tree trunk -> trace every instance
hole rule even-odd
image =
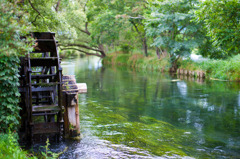
[[[142,38],[143,43],[143,47],[145,56],[147,57],[148,55],[147,40],[146,37],[145,38],[145,34],[143,40]]]
[[[157,46],[156,48],[156,53],[159,60],[160,58],[160,50]]]
[[[102,56],[102,58],[106,57],[106,55],[104,49],[103,44],[98,44],[98,49],[99,49]]]

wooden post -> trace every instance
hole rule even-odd
[[[83,93],[87,92],[87,88],[85,83],[78,84],[77,85],[76,80],[74,75],[71,75],[67,76],[63,76],[63,83],[64,81],[63,90],[63,94],[64,100],[63,98],[65,111],[64,114],[64,127],[65,137],[76,137],[80,135],[80,127],[79,114],[78,97],[78,93]]]

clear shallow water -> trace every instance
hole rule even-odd
[[[79,95],[80,107],[80,118],[82,137],[82,141],[66,141],[56,145],[52,145],[52,149],[56,151],[64,149],[67,145],[68,149],[60,158],[168,158],[240,158],[240,87],[239,83],[232,83],[209,81],[208,82],[185,80],[178,77],[173,77],[167,74],[162,75],[159,73],[136,71],[124,68],[107,67],[103,68],[98,58],[91,57],[82,59],[64,60],[62,63],[64,74],[75,74],[78,83],[87,83],[88,89],[88,93]]]

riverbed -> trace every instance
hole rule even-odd
[[[60,151],[67,147],[69,149],[59,158],[89,158],[93,159],[108,158],[240,158],[240,87],[239,83],[233,82],[223,82],[182,78],[172,75],[156,72],[136,70],[120,67],[103,67],[99,58],[95,57],[87,57],[83,58],[70,59],[62,61],[63,73],[66,75],[76,75],[77,83],[87,83],[88,93],[79,95],[80,121],[82,139],[79,141],[71,141],[67,140],[57,144],[52,144],[52,151]]]

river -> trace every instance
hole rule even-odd
[[[75,74],[78,83],[87,83],[88,89],[88,93],[79,95],[80,120],[82,139],[79,141],[65,141],[51,146],[54,151],[59,151],[68,146],[68,150],[59,158],[103,159],[101,158],[240,158],[240,87],[239,83],[231,82],[188,80],[156,72],[134,70],[132,69],[112,67],[103,67],[99,58],[95,57],[86,57],[67,60],[63,60],[62,65],[64,74],[70,75]]]

